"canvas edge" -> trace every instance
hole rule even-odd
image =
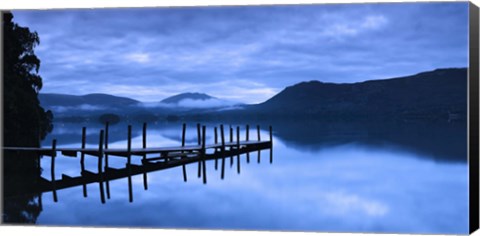
[[[469,57],[468,82],[469,110],[468,108],[469,116],[468,115],[469,123],[468,148],[469,158],[469,228],[469,233],[471,234],[479,229],[479,8],[474,3],[470,2],[469,5]]]
[[[3,98],[3,84],[4,76],[3,69],[4,61],[3,54],[4,56],[3,49],[3,15],[7,12],[3,10],[0,10],[0,53],[0,67],[0,90],[1,94],[0,99],[0,146],[3,147],[3,123],[4,125],[3,118],[3,103],[4,105]],[[4,187],[3,180],[3,151],[0,151],[0,206],[0,211],[1,213],[0,224],[3,224],[3,207],[4,209],[3,203],[4,205],[3,196],[3,185]]]
[[[480,184],[479,163],[479,149],[480,145],[479,138],[479,60],[479,8],[471,0],[469,3],[469,55],[468,78],[468,141],[469,195],[469,233],[477,235],[479,227],[479,188]],[[0,95],[0,146],[3,147],[3,96]],[[3,52],[3,16],[9,10],[0,9],[0,43],[0,52]],[[0,152],[0,193],[3,193],[3,152]],[[0,90],[3,95],[3,53],[0,54]],[[0,194],[0,212],[3,212],[3,194]],[[3,214],[0,222],[0,226],[5,226],[3,222]],[[321,232],[321,233],[331,235],[331,233]],[[366,1],[362,3],[373,3]],[[381,0],[377,0],[376,2],[381,2]],[[360,234],[353,232],[351,234]],[[98,230],[94,228],[90,230]],[[409,1],[401,2],[406,3]],[[347,2],[341,2],[347,4]]]

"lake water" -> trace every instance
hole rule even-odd
[[[207,161],[207,185],[197,175],[197,163],[187,165],[188,181],[183,182],[182,167],[148,173],[148,190],[144,190],[142,174],[133,177],[133,202],[130,203],[127,178],[110,181],[111,198],[104,204],[100,202],[99,183],[88,184],[88,197],[84,198],[81,186],[57,191],[59,202],[53,202],[52,192],[42,194],[42,211],[35,222],[39,225],[99,226],[205,229],[227,229],[336,232],[355,232],[461,234],[468,233],[468,173],[466,145],[466,128],[464,124],[447,123],[433,124],[344,124],[300,123],[285,122],[273,124],[273,163],[269,163],[270,150],[261,151],[261,163],[257,162],[257,152],[250,153],[250,163],[247,163],[245,154],[241,156],[241,173],[237,174],[236,163],[231,167],[228,158],[224,180],[220,179],[220,170],[214,170],[214,161]],[[181,123],[148,124],[148,146],[176,146],[180,144]],[[80,147],[82,124],[56,123],[54,131],[44,142],[43,146],[49,146],[53,138],[58,139],[58,147]],[[78,176],[80,172],[80,159],[58,157],[56,165],[56,178],[60,179],[62,173],[72,176]],[[121,123],[110,127],[110,147],[126,148],[127,124]],[[97,147],[100,125],[87,124],[87,146]],[[133,147],[141,147],[141,124],[133,124]],[[188,124],[187,142],[193,144],[197,143],[195,123]],[[50,157],[43,157],[42,163],[44,178],[50,179]],[[120,168],[125,167],[126,159],[118,157],[110,157],[110,166]],[[97,167],[97,158],[86,156],[87,168],[95,172]],[[207,123],[207,143],[213,143],[213,127],[218,124]],[[268,139],[267,125],[262,123],[262,139]],[[245,138],[245,125],[241,123],[241,137]],[[133,157],[133,163],[140,163],[141,157]],[[256,131],[251,129],[250,136],[256,137]]]

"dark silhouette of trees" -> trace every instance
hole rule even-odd
[[[34,53],[34,49],[40,42],[38,34],[18,25],[12,21],[14,16],[10,13],[4,13],[2,17],[3,35],[3,49],[4,69],[2,77],[3,81],[3,109],[4,122],[3,126],[4,146],[38,147],[40,142],[53,127],[52,123],[53,115],[51,111],[46,111],[39,105],[38,93],[42,87],[42,79],[38,73],[40,68],[40,61]],[[40,157],[34,153],[29,152],[3,151],[3,196],[4,202],[2,216],[4,223],[34,223],[41,211],[41,194],[31,193],[26,193],[34,189],[41,173],[40,164]]]
[[[39,103],[37,95],[42,87],[42,79],[38,73],[40,68],[40,61],[34,53],[34,49],[40,42],[37,32],[31,32],[28,28],[19,26],[12,21],[13,16],[10,12],[3,14],[3,29],[4,73],[3,77],[4,95],[4,146],[38,146],[40,140],[44,138],[53,128],[51,122],[53,116],[51,111],[45,112]]]

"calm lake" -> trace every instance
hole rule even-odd
[[[224,180],[220,179],[220,170],[215,170],[213,161],[207,161],[207,185],[197,175],[197,163],[187,165],[188,181],[184,182],[181,167],[148,173],[148,190],[144,190],[142,174],[133,177],[133,202],[129,202],[127,178],[110,181],[111,198],[104,204],[100,202],[99,183],[87,185],[88,197],[83,197],[82,186],[58,191],[58,202],[53,202],[52,192],[42,194],[42,210],[36,221],[37,225],[137,227],[205,229],[231,229],[296,231],[460,234],[468,233],[468,173],[466,143],[466,125],[462,123],[344,124],[330,124],[311,122],[281,122],[273,124],[273,164],[269,162],[270,150],[261,151],[259,164],[257,151],[250,154],[250,163],[242,154],[240,174],[236,173],[236,160],[232,167],[228,158]],[[55,129],[42,144],[49,147],[53,138],[58,139],[58,147],[80,147],[82,125],[87,127],[87,147],[98,147],[99,130],[103,127],[98,124],[55,123]],[[153,147],[181,145],[181,123],[153,123],[148,126],[148,146]],[[80,158],[63,158],[59,156],[56,165],[56,178],[60,179],[62,173],[77,177],[80,173]],[[127,124],[120,123],[110,126],[110,147],[126,148]],[[142,147],[141,124],[133,124],[133,147]],[[188,123],[187,144],[197,144],[195,122]],[[126,159],[119,157],[110,157],[110,167],[125,168]],[[50,158],[42,158],[43,178],[50,179]],[[86,168],[96,172],[97,158],[86,156]],[[207,123],[207,143],[213,143],[213,128],[217,123]],[[268,124],[260,124],[262,128],[262,139],[268,140]],[[235,129],[237,125],[241,125],[241,139],[245,138],[245,123],[232,125]],[[140,164],[141,157],[132,157],[133,163]],[[251,127],[250,136],[256,137],[256,130]]]

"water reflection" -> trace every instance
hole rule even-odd
[[[264,163],[243,168],[240,176],[234,171],[226,171],[225,181],[219,181],[218,172],[208,172],[209,185],[203,185],[201,180],[189,180],[189,184],[184,184],[179,168],[149,174],[149,191],[136,192],[134,203],[128,205],[126,181],[118,180],[111,182],[112,199],[101,207],[97,198],[88,202],[68,197],[78,194],[79,189],[69,189],[59,193],[62,200],[54,204],[48,203],[39,220],[39,224],[47,224],[106,226],[128,226],[174,228],[285,230],[344,232],[465,233],[467,228],[468,192],[464,165],[428,162],[410,153],[390,153],[388,149],[376,150],[354,145],[345,145],[329,148],[315,154],[307,154],[291,149],[285,149],[286,145],[275,141],[275,164],[265,169]],[[133,177],[134,190],[142,188],[142,177]],[[189,174],[196,174],[196,165],[187,167]],[[90,217],[92,213],[107,216],[99,220]],[[214,163],[210,162],[207,169],[212,169]],[[92,191],[98,191],[98,187],[92,186]],[[283,153],[282,158],[278,158],[278,153]],[[74,215],[68,214],[72,210]]]
[[[406,123],[392,122],[377,122],[373,123],[363,122],[317,122],[313,120],[299,122],[286,122],[276,121],[272,123],[258,123],[262,127],[273,125],[275,136],[285,142],[290,148],[314,152],[326,147],[354,142],[373,147],[386,145],[419,153],[419,157],[433,158],[437,161],[462,162],[467,162],[467,126],[465,121],[451,122],[423,122],[419,121]],[[78,131],[86,124],[60,123],[55,125],[54,133],[43,142],[49,144],[53,138],[57,138],[60,145],[78,144],[81,136]],[[148,126],[155,131],[161,131],[160,135],[176,144],[181,142],[181,136],[178,131],[182,124],[173,122],[158,122]],[[119,123],[110,127],[110,136],[111,142],[125,141],[127,124]],[[193,144],[199,140],[193,128],[187,135],[186,144]],[[98,141],[98,133],[88,133],[87,138],[87,144],[95,145]],[[225,127],[227,140],[232,140],[234,135],[233,129],[236,125]],[[134,124],[133,137],[141,137],[141,124]],[[96,124],[89,126],[92,130],[100,130],[103,126]],[[241,132],[242,139],[247,135],[244,128]],[[213,132],[209,132],[207,139],[211,140]],[[210,128],[218,125],[206,123]],[[250,123],[246,121],[242,123]]]
[[[3,151],[3,205],[2,220],[6,223],[36,223],[38,217],[42,209],[42,194],[28,191],[30,189],[34,189],[38,183],[39,178],[41,171],[39,164],[39,156],[31,153],[8,151]]]
[[[251,163],[247,168],[228,165],[230,158],[210,160],[205,162],[207,185],[203,185],[203,178],[189,178],[185,184],[183,173],[189,177],[198,175],[198,161],[185,165],[185,173],[181,167],[148,172],[148,191],[136,191],[145,188],[143,174],[132,175],[130,188],[126,178],[109,180],[110,197],[103,205],[98,197],[82,198],[82,185],[57,191],[59,201],[55,203],[50,192],[43,194],[43,210],[36,223],[43,225],[59,225],[215,229],[286,230],[335,232],[423,233],[430,234],[462,234],[468,232],[468,182],[466,158],[466,127],[463,123],[398,124],[310,123],[273,123],[273,146],[274,166],[268,162],[269,150],[249,152],[241,155],[240,164]],[[148,127],[148,146],[182,146],[181,123],[159,123]],[[55,132],[45,141],[45,145],[50,145],[53,138],[59,139],[59,147],[80,147],[81,133]],[[108,147],[123,148],[127,146],[127,124],[118,124],[111,127]],[[227,143],[230,139],[230,126],[225,126],[224,134],[213,128],[219,124],[205,124],[207,128],[206,143],[220,143],[223,136]],[[57,158],[57,167],[70,176],[77,174],[79,163],[77,159]],[[133,124],[132,135],[132,147],[142,147],[142,124]],[[197,129],[195,125],[187,126],[185,146],[198,144]],[[105,127],[88,128],[86,147],[94,147],[99,137],[98,131]],[[242,139],[257,139],[256,126],[252,126],[248,135],[243,127],[238,134]],[[125,168],[125,159],[111,157],[109,161],[109,167],[119,169]],[[96,169],[97,163],[95,158],[85,158],[86,169]],[[100,185],[88,184],[88,193],[100,193]],[[234,140],[237,136],[237,126],[246,127],[239,124],[232,124]],[[142,157],[132,159],[132,165],[142,165]],[[66,130],[81,130],[82,125],[69,127],[64,126]],[[262,139],[268,136],[268,130],[259,129]],[[76,142],[63,142],[65,135],[70,136]],[[49,166],[49,159],[42,158],[42,166]],[[133,189],[132,194],[133,202],[129,203],[129,188]],[[233,154],[235,164],[237,159]]]
[[[21,193],[33,193],[52,192],[54,202],[58,202],[57,191],[82,185],[84,198],[88,196],[87,185],[93,183],[98,183],[101,203],[106,203],[105,195],[110,200],[110,181],[127,177],[128,183],[129,202],[133,202],[132,176],[142,174],[144,189],[148,189],[148,173],[182,166],[184,181],[187,182],[186,165],[198,162],[199,172],[199,178],[203,176],[203,183],[207,184],[206,162],[214,159],[216,166],[220,158],[222,162],[221,178],[224,179],[225,167],[225,160],[228,156],[233,161],[233,156],[237,156],[237,173],[240,174],[240,157],[250,153],[268,149],[272,150],[271,136],[269,141],[240,141],[240,127],[237,126],[237,140],[231,139],[229,143],[225,143],[223,124],[220,126],[222,143],[218,144],[217,132],[215,132],[215,144],[206,144],[206,126],[197,125],[198,135],[198,146],[190,147],[185,146],[186,132],[186,125],[183,123],[182,138],[182,146],[170,148],[155,147],[147,149],[147,125],[143,123],[142,136],[142,149],[132,149],[132,126],[128,125],[127,149],[109,149],[109,124],[107,123],[104,130],[99,131],[98,150],[86,149],[86,128],[82,127],[81,149],[63,148],[57,148],[57,140],[53,138],[51,148],[42,147],[47,150],[41,151],[44,155],[47,154],[50,159],[50,179],[48,180],[38,172],[31,177],[35,179],[35,185],[24,186]],[[57,153],[61,153],[60,157],[67,158],[80,156],[80,175],[72,177],[55,168]],[[109,156],[127,158],[123,168],[113,168],[109,166]],[[87,169],[85,163],[86,156],[92,156],[98,160],[98,167],[95,173]],[[34,150],[23,150],[15,152],[21,155],[25,153],[32,155],[38,154],[37,159],[41,157],[40,152]],[[132,155],[141,156],[141,164],[132,164]],[[8,158],[18,159],[20,157],[12,155]],[[273,152],[270,150],[270,159],[273,160]],[[56,172],[60,172],[62,178],[58,178]],[[15,181],[21,181],[21,177]],[[14,195],[19,193],[10,193]]]
[[[423,122],[419,121],[406,123],[390,122],[378,122],[372,123],[364,122],[360,123],[356,122],[327,122],[304,121],[302,122],[292,122],[287,124],[282,122],[273,123],[275,130],[275,134],[278,138],[283,140],[289,147],[301,150],[308,150],[314,152],[332,146],[352,143],[356,143],[374,148],[377,147],[387,146],[401,150],[407,150],[417,153],[419,157],[431,158],[436,161],[459,162],[467,162],[467,126],[465,121],[451,122]]]

